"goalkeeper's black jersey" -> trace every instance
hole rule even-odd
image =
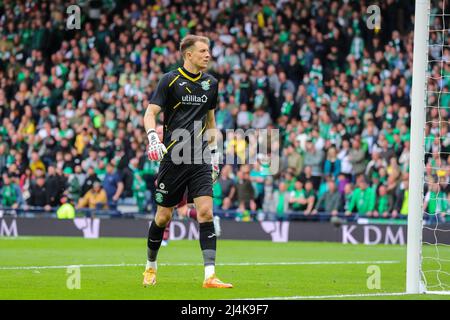
[[[164,156],[163,161],[172,161],[180,163],[180,157],[197,163],[203,159],[202,155],[204,150],[207,146],[207,140],[203,141],[203,134],[206,128],[206,121],[208,111],[216,108],[218,95],[218,81],[212,76],[206,73],[201,73],[194,75],[188,72],[183,68],[179,68],[163,75],[149,103],[160,106],[164,115],[164,135],[163,142],[169,152]],[[185,144],[190,143],[190,148]],[[191,154],[185,154],[190,151]]]

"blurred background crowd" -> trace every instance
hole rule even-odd
[[[117,210],[131,204],[138,212],[150,212],[156,208],[152,199],[159,164],[146,160],[147,138],[142,124],[145,109],[161,75],[183,64],[178,48],[179,40],[188,34],[205,35],[211,39],[212,64],[209,72],[219,80],[219,101],[216,113],[217,127],[224,132],[224,151],[244,158],[249,142],[243,134],[227,134],[227,129],[279,129],[280,170],[274,174],[260,158],[252,165],[223,165],[219,181],[214,186],[214,204],[217,212],[235,210],[242,220],[249,220],[251,212],[271,212],[281,219],[287,218],[289,212],[313,216],[317,214],[397,218],[408,214],[408,180],[410,149],[410,100],[412,75],[414,1],[378,0],[382,15],[380,27],[368,28],[367,6],[375,1],[296,0],[126,1],[79,1],[82,17],[80,30],[66,30],[66,1],[34,1],[0,2],[0,197],[3,208],[42,208],[50,212],[68,200],[78,208]],[[446,32],[430,32],[430,75],[428,105],[425,133],[426,167],[424,208],[426,212],[443,218],[449,213],[450,147],[449,119],[450,93],[450,39],[448,18],[437,17],[431,21],[432,28]]]

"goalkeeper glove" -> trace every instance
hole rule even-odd
[[[158,135],[154,129],[151,129],[147,132],[148,136],[149,143],[148,150],[148,156],[149,160],[154,161],[161,161],[166,153],[167,153],[167,150],[163,143],[160,142]]]
[[[217,149],[217,146],[213,146],[215,147],[210,147],[211,158],[212,172],[212,183],[214,183],[216,182],[218,178],[220,173],[220,169],[219,164],[220,154]]]

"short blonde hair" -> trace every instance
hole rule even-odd
[[[183,57],[185,56],[185,52],[190,48],[197,42],[202,42],[208,45],[209,46],[210,45],[210,41],[207,37],[195,35],[187,35],[181,40],[180,45],[180,51]]]

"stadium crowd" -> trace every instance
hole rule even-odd
[[[278,129],[280,133],[280,171],[273,173],[261,158],[253,165],[224,164],[219,181],[214,186],[215,209],[239,211],[244,219],[249,210],[275,213],[282,220],[289,211],[311,216],[319,213],[393,218],[408,214],[408,180],[410,148],[410,100],[412,76],[414,2],[393,0],[379,1],[382,17],[380,27],[368,28],[367,6],[374,1],[294,0],[130,1],[104,1],[99,17],[91,17],[83,6],[81,30],[66,30],[65,1],[26,1],[0,3],[0,142],[1,206],[11,208],[41,207],[48,211],[69,200],[79,207],[116,209],[120,204],[134,203],[142,213],[156,208],[152,200],[158,164],[147,160],[143,116],[149,100],[161,76],[182,63],[178,47],[180,39],[190,33],[208,36],[211,40],[212,65],[210,71],[219,81],[219,100],[216,113],[217,126],[224,134],[225,153],[235,152],[241,161],[250,142],[243,135],[228,133],[226,129]],[[450,33],[437,32],[430,35],[430,53],[436,62],[429,62],[430,80],[428,105],[433,107],[427,115],[425,150],[426,156],[425,211],[443,217],[450,212],[450,134],[449,130],[450,84],[450,48],[432,44],[450,43]],[[431,21],[435,29],[443,29],[443,18]]]

